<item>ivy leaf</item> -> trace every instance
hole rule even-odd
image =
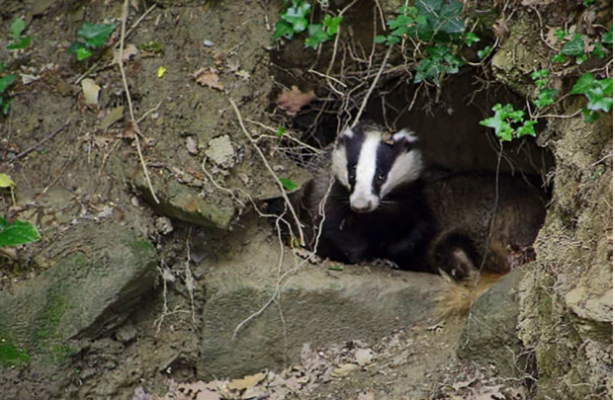
[[[538,97],[534,100],[534,104],[538,107],[543,107],[554,103],[554,97],[557,93],[557,90],[553,89],[542,89],[539,93]]]
[[[457,33],[461,33],[465,31],[465,24],[461,16],[463,5],[461,2],[455,1],[448,1],[442,5],[439,15],[439,20],[433,31],[439,31],[451,34]]]
[[[584,45],[582,35],[576,33],[569,41],[565,43],[560,52],[564,55],[569,56],[580,56],[584,54]]]
[[[467,45],[465,46],[470,46],[474,43],[479,42],[480,40],[477,35],[472,32],[468,32],[470,33],[465,34],[463,38],[463,42]]]
[[[490,52],[492,48],[492,46],[486,46],[484,49],[480,50],[478,50],[477,54],[479,58],[480,59],[484,59]]]
[[[288,22],[284,20],[280,19],[275,23],[274,30],[273,39],[276,40],[282,37],[284,37],[290,41],[293,37],[295,32],[292,25]]]
[[[376,44],[380,44],[385,42],[386,40],[387,42],[387,37],[383,35],[376,35],[378,36],[374,37],[374,41]]]
[[[17,220],[10,224],[7,221],[0,217],[0,247],[7,246],[13,246],[37,241],[40,237],[40,235],[36,227],[26,222],[19,221]]]
[[[611,23],[609,31],[605,32],[602,37],[602,43],[613,45],[613,24]]]
[[[600,118],[600,113],[596,112],[592,112],[587,109],[588,108],[583,108],[582,112],[584,116],[584,121],[588,123],[592,123],[596,121],[596,120]]]
[[[594,111],[598,111],[609,112],[612,107],[613,103],[613,97],[607,97],[601,88],[593,88],[586,94],[587,100],[588,98],[587,109]]]
[[[280,183],[281,183],[285,190],[290,191],[298,187],[298,186],[296,183],[289,179],[285,178],[279,178]]]
[[[343,18],[342,16],[334,17],[329,16],[331,15],[326,15],[323,21],[323,24],[326,28],[326,33],[331,36],[332,36],[338,33],[338,28]]]
[[[565,60],[564,55],[562,53],[558,53],[552,58],[552,62],[555,63],[563,63]]]
[[[591,53],[592,56],[595,56],[599,58],[604,58],[605,56],[604,49],[603,51],[603,46],[601,42],[595,42],[593,46],[593,49]]]
[[[308,29],[309,37],[305,41],[305,46],[316,50],[319,44],[325,42],[331,38],[323,29],[323,24],[309,24]]]
[[[534,125],[537,124],[537,121],[531,120],[526,120],[521,127],[517,129],[517,137],[521,137],[527,135],[535,137],[536,135],[535,128],[534,130]]]
[[[19,40],[20,41],[14,42],[13,42],[6,47],[7,50],[14,50],[23,49],[27,47],[31,41],[31,37],[24,37]]]
[[[11,36],[14,40],[18,40],[20,38],[21,34],[25,29],[26,25],[24,20],[20,18],[17,18],[11,23],[10,28]]]
[[[584,94],[588,92],[594,85],[595,80],[591,73],[586,73],[578,78],[578,79],[569,93],[574,94]]]
[[[546,77],[548,74],[548,69],[541,69],[531,73],[531,77],[533,80],[537,80],[537,79]]]
[[[276,133],[276,136],[279,137],[283,136],[285,132],[285,130],[284,126],[279,126],[279,127]]]
[[[102,47],[111,34],[115,28],[115,24],[100,24],[84,23],[78,32],[78,35],[84,39],[87,46],[94,47]]]
[[[13,84],[15,80],[15,76],[10,74],[0,78],[0,93],[1,93],[5,92],[8,87]]]
[[[285,20],[291,24],[295,33],[299,33],[304,31],[308,25],[308,21],[306,17],[311,8],[311,4],[300,0],[294,0],[292,6],[288,8],[285,12],[281,14],[281,18]]]
[[[565,31],[561,29],[557,29],[554,33],[555,37],[559,40],[557,41],[563,41],[567,33]]]
[[[511,141],[514,130],[510,124],[507,120],[508,115],[513,112],[512,104],[507,104],[504,106],[498,103],[491,110],[495,112],[494,116],[480,121],[479,123],[480,125],[492,128],[496,131],[495,134],[502,142],[507,141]]]

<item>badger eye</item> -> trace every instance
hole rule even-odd
[[[384,174],[378,174],[377,176],[377,180],[379,183],[383,183],[385,181],[386,177]]]

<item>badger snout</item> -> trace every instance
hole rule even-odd
[[[355,212],[364,214],[365,213],[369,213],[374,211],[378,206],[379,202],[376,196],[370,195],[372,196],[350,196],[350,203],[351,209]]]

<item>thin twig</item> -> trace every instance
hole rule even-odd
[[[392,46],[388,48],[388,49],[384,59],[381,66],[368,91],[366,95],[363,99],[363,101],[352,125],[352,126],[356,125],[360,119],[361,116],[374,89],[382,73],[390,55],[391,54]]]
[[[126,24],[128,13],[128,0],[125,0],[123,9],[122,22],[122,26],[120,42],[118,66],[119,66],[128,103],[132,123],[135,130],[138,135],[135,135],[135,141],[139,157],[146,180],[151,194],[154,200],[157,204],[160,202],[155,193],[143,155],[141,148],[139,137],[142,134],[138,125],[138,122],[135,117],[132,101],[129,89],[123,64],[124,63],[123,59],[124,43],[126,31]]]
[[[18,154],[9,161],[13,162],[21,158],[22,158],[31,152],[35,150],[45,143],[53,138],[68,126],[70,122],[70,120],[66,122],[66,123],[49,135],[35,145],[25,150]]]
[[[299,219],[290,200],[287,195],[285,190],[279,178],[270,165],[261,149],[251,136],[244,125],[242,116],[236,104],[229,95],[227,96],[230,103],[233,108],[243,133],[258,153],[267,169],[274,179],[294,219],[298,229],[300,238],[300,244],[305,246],[305,241],[301,224]]]

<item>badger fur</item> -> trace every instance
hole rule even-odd
[[[462,279],[479,270],[501,274],[524,262],[544,218],[545,213],[543,199],[536,189],[519,178],[499,176],[497,209],[496,206],[495,173],[436,173],[424,169],[417,138],[411,131],[403,130],[391,135],[374,125],[361,123],[344,131],[338,140],[331,157],[331,174],[318,176],[308,183],[296,197],[295,204],[306,227],[305,233],[309,244],[320,256],[348,263],[356,263],[373,259],[387,259],[403,269],[435,272],[444,271],[456,279]]]
[[[333,181],[321,215],[319,207],[330,185],[330,179],[324,176],[317,177],[305,186],[302,193],[299,207],[302,218],[308,227],[307,238],[311,245],[320,256],[352,264],[372,259],[388,259],[404,269],[427,270],[428,266],[425,259],[427,245],[436,232],[436,223],[423,195],[423,184],[420,178],[423,166],[415,135],[409,131],[403,130],[392,135],[385,135],[378,126],[363,123],[344,130],[333,150],[331,168]]]

